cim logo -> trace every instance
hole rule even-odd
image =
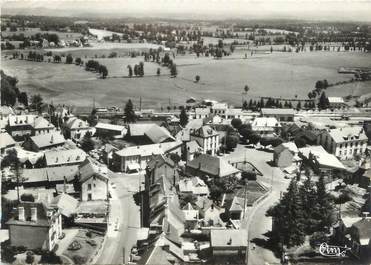
[[[352,249],[345,246],[344,247],[328,245],[327,243],[322,243],[319,247],[319,251],[321,255],[328,257],[345,257],[346,255],[346,251]]]

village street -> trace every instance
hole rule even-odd
[[[112,196],[111,202],[110,225],[107,234],[107,240],[101,255],[95,264],[120,264],[128,262],[131,248],[136,242],[137,236],[137,232],[140,227],[140,208],[134,203],[133,194],[139,190],[139,184],[144,176],[136,175],[129,175],[109,172],[111,183],[114,183],[115,188],[111,185],[110,189]]]
[[[280,263],[279,259],[268,249],[265,248],[252,242],[258,241],[263,242],[267,240],[267,238],[264,234],[271,230],[272,226],[272,219],[264,214],[273,205],[278,202],[282,191],[286,191],[290,180],[284,178],[284,173],[278,168],[272,167],[267,163],[273,159],[273,153],[265,151],[258,150],[251,148],[247,148],[242,145],[238,145],[234,152],[226,156],[228,161],[228,159],[235,161],[243,161],[245,157],[247,161],[251,162],[264,176],[258,176],[258,181],[259,181],[271,189],[267,197],[261,201],[253,211],[252,211],[247,224],[248,228],[249,248],[247,259],[247,264],[251,265],[252,264],[256,265],[265,264],[275,264]]]

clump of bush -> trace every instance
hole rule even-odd
[[[55,252],[49,251],[42,251],[41,255],[40,264],[62,264],[62,262],[61,258],[54,253]]]
[[[68,246],[68,250],[72,250],[73,251],[81,249],[81,244],[79,242],[75,241],[74,241]]]
[[[74,255],[72,258],[75,264],[85,264],[87,260],[86,257],[85,257],[78,255]]]

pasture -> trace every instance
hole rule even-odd
[[[160,108],[161,106],[165,108],[169,105],[184,105],[187,98],[194,97],[199,99],[212,98],[221,101],[225,101],[235,105],[240,105],[244,85],[249,85],[250,89],[246,97],[247,99],[265,96],[288,98],[306,98],[309,91],[313,89],[314,85],[317,80],[327,79],[330,84],[351,79],[353,75],[341,74],[337,73],[338,67],[371,67],[371,54],[344,52],[308,52],[304,53],[286,53],[258,54],[244,58],[244,53],[235,53],[231,56],[218,60],[208,57],[197,58],[193,55],[177,56],[175,60],[179,73],[177,78],[170,78],[168,69],[161,66],[161,77],[154,76],[159,65],[155,63],[144,63],[145,76],[141,78],[127,78],[128,72],[126,67],[143,61],[143,57],[132,58],[96,59],[108,67],[109,75],[106,80],[99,79],[95,73],[85,71],[83,67],[72,65],[48,63],[40,63],[17,60],[2,60],[2,68],[6,73],[18,77],[20,89],[34,94],[39,93],[56,103],[80,106],[91,106],[94,98],[97,105],[104,106],[114,105],[122,106],[130,97],[138,107],[139,98],[142,97],[143,107]],[[362,95],[371,92],[371,81],[351,83],[328,88],[326,94],[330,96]],[[200,82],[194,83],[195,75],[200,75]]]

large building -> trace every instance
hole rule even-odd
[[[319,134],[317,138],[317,142],[323,146],[328,152],[333,154],[337,157],[342,160],[353,159],[355,155],[361,155],[365,153],[368,139],[365,133],[363,128],[359,126],[355,126],[353,127],[348,127],[326,130]]]
[[[219,150],[220,145],[218,132],[213,129],[210,126],[206,125],[195,130],[191,130],[190,135],[190,141],[194,140],[195,141],[199,144],[202,149],[202,153],[207,154],[216,155],[216,154]]]
[[[38,152],[44,150],[62,146],[64,145],[66,141],[64,137],[60,132],[54,131],[54,132],[47,134],[41,134],[27,138],[23,144],[24,149],[31,151]]]
[[[132,173],[137,172],[146,168],[148,163],[154,155],[160,155],[170,153],[175,153],[181,156],[181,142],[175,141],[177,142],[172,142],[157,144],[152,144],[139,146],[135,146],[127,147],[119,151],[113,153],[113,157],[112,166],[118,170],[124,172]]]
[[[81,200],[83,201],[104,200],[108,200],[108,185],[109,179],[107,175],[107,168],[90,159],[86,159],[83,164],[80,165],[79,169],[81,188]]]
[[[47,134],[51,133],[55,131],[55,127],[48,121],[44,118],[40,116],[32,115],[10,115],[8,118],[8,124],[7,129],[11,136],[17,139],[24,139],[25,136],[33,136],[43,134]]]
[[[77,141],[81,140],[85,135],[88,131],[89,132],[93,135],[94,131],[89,125],[87,122],[80,119],[76,117],[72,117],[67,120],[63,126],[63,132],[66,137],[71,139]]]
[[[279,132],[281,128],[281,125],[276,118],[272,117],[258,117],[256,118],[255,118],[251,125],[253,131],[263,136],[273,136]]]
[[[261,110],[261,114],[263,117],[274,118],[281,122],[293,122],[295,113],[295,111],[294,109],[290,109],[272,108],[262,108]]]
[[[193,176],[204,176],[206,175],[212,177],[220,178],[225,177],[234,176],[238,177],[240,174],[240,170],[239,170],[227,162],[224,158],[213,156],[206,154],[201,154],[192,160],[187,162],[186,167],[186,174]]]
[[[13,217],[6,223],[9,227],[9,234],[10,244],[17,247],[22,246],[26,247],[28,249],[36,249],[40,248],[48,250],[52,250],[54,248],[62,234],[62,225],[61,214],[56,210],[47,208],[43,203],[21,202],[17,207]]]

